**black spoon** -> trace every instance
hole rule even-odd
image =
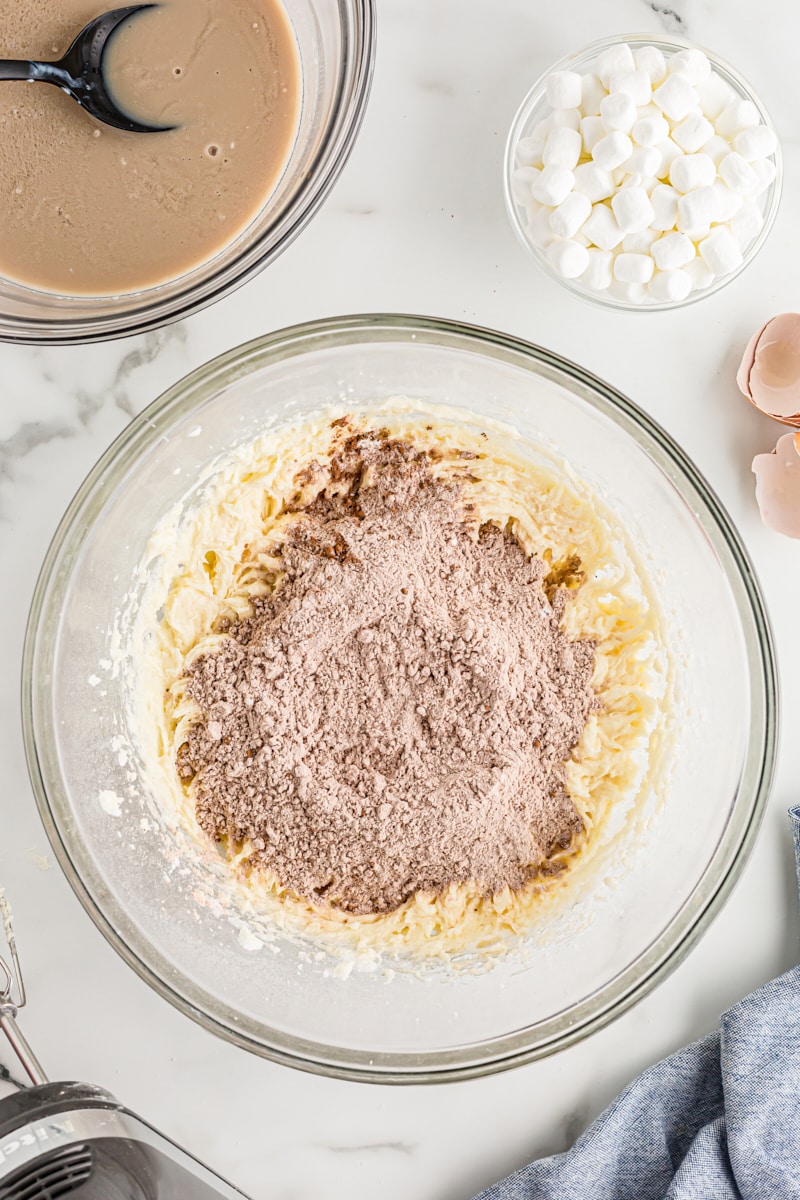
[[[174,126],[147,125],[137,122],[118,108],[107,90],[102,69],[104,55],[109,39],[122,23],[138,12],[159,6],[151,3],[123,7],[107,13],[90,22],[77,36],[64,56],[56,61],[0,60],[0,80],[42,82],[53,84],[75,99],[86,111],[99,120],[111,126],[128,131],[146,133],[170,131]]]

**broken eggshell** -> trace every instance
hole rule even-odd
[[[792,538],[800,538],[800,431],[783,435],[772,452],[757,455],[753,460],[752,469],[756,476],[756,497],[763,521],[768,528]]]
[[[771,319],[753,337],[746,348],[737,375],[737,383],[740,389],[756,408],[784,424],[800,426],[800,313],[786,313]]]

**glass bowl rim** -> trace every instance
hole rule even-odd
[[[251,246],[240,251],[232,261],[214,270],[209,276],[168,297],[159,297],[157,288],[130,293],[129,297],[87,297],[101,307],[108,299],[130,299],[130,305],[117,313],[40,318],[3,313],[0,298],[0,342],[36,346],[85,345],[147,333],[193,315],[232,293],[262,271],[287,248],[315,216],[338,179],[351,154],[364,119],[372,85],[376,55],[376,0],[335,0],[342,17],[343,38],[332,108],[321,140],[301,186]],[[51,297],[54,304],[60,299],[55,292]],[[270,248],[265,249],[265,243],[274,241]]]
[[[543,101],[547,77],[555,71],[574,69],[613,45],[625,42],[632,46],[653,45],[663,50],[700,49],[709,59],[715,68],[735,82],[740,91],[756,105],[763,122],[777,134],[774,123],[766,107],[747,79],[726,60],[711,50],[691,40],[675,35],[628,33],[598,39],[561,58],[542,73],[524,97],[515,114],[506,141],[503,157],[503,192],[508,219],[518,240],[544,272],[573,295],[593,306],[628,313],[646,313],[672,311],[697,303],[716,294],[740,275],[757,257],[773,228],[780,205],[783,181],[783,157],[780,137],[773,155],[777,174],[768,189],[762,228],[744,253],[742,263],[732,272],[721,277],[707,288],[701,289],[678,301],[661,301],[650,304],[637,304],[579,286],[578,281],[561,278],[545,257],[526,235],[512,188],[516,145],[534,110]]]
[[[54,534],[35,587],[23,647],[22,688],[22,728],[27,765],[40,816],[54,852],[79,900],[114,949],[156,992],[208,1030],[270,1060],[327,1076],[377,1083],[432,1083],[479,1077],[538,1059],[575,1043],[614,1020],[666,978],[700,938],[727,899],[752,850],[771,789],[777,754],[778,682],[771,626],[759,584],[743,542],[721,502],[689,457],[657,422],[615,388],[566,358],[512,335],[455,321],[399,314],[365,314],[316,320],[271,333],[222,354],[180,380],[144,409],[111,444],[82,482]],[[120,475],[178,419],[235,381],[265,367],[309,352],[376,343],[457,348],[579,387],[578,397],[626,432],[672,482],[710,540],[734,595],[744,636],[751,691],[751,727],[743,769],[726,827],[691,895],[666,928],[614,979],[574,1007],[547,1019],[545,1037],[530,1027],[467,1046],[417,1053],[364,1051],[305,1040],[247,1021],[181,977],[185,992],[166,980],[176,969],[143,938],[134,947],[117,930],[126,920],[123,906],[104,893],[102,883],[81,877],[73,861],[70,844],[69,813],[61,778],[53,786],[61,793],[51,802],[39,757],[40,710],[46,714],[50,690],[38,664],[40,633],[53,613],[60,611],[60,595],[94,521],[114,492]]]

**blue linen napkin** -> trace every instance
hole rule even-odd
[[[723,1014],[719,1031],[655,1064],[634,1081],[565,1153],[538,1160],[480,1194],[475,1200],[664,1200],[793,1200],[800,1197],[800,965],[755,992]],[[790,811],[800,885],[800,806]]]

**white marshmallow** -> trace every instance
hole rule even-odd
[[[557,239],[550,226],[551,209],[534,201],[528,208],[528,222],[527,233],[530,240],[541,249],[544,249]]]
[[[584,273],[589,263],[588,249],[574,241],[568,239],[554,241],[547,249],[547,258],[556,273],[563,278],[569,279],[576,278]]]
[[[611,251],[602,250],[595,248],[588,248],[589,264],[581,278],[586,287],[593,291],[602,291],[607,289],[612,282],[613,262],[614,256]]]
[[[592,158],[599,168],[610,171],[622,165],[630,156],[633,149],[633,145],[629,137],[621,131],[615,131],[608,134],[597,142],[592,151]]]
[[[661,155],[661,163],[658,169],[657,173],[660,178],[668,178],[671,166],[675,159],[682,154],[681,150],[671,138],[666,138],[657,147]]]
[[[669,136],[670,128],[668,123],[660,113],[656,116],[645,116],[638,119],[632,127],[632,138],[639,146],[656,147]]]
[[[758,110],[753,102],[749,100],[733,100],[720,114],[715,122],[717,132],[724,137],[731,139],[738,133],[745,129],[757,126],[760,122],[760,116]]]
[[[721,76],[712,72],[706,79],[696,84],[695,88],[702,111],[705,116],[713,120],[735,99],[735,92]]]
[[[607,132],[620,131],[626,134],[631,130],[637,118],[637,108],[632,98],[624,92],[611,93],[602,100],[600,106],[602,119]]]
[[[540,169],[542,165],[542,153],[546,139],[530,136],[519,139],[515,148],[515,156],[517,164],[521,166],[532,166]]]
[[[703,186],[680,196],[678,203],[677,229],[690,236],[696,233],[703,233],[710,224],[716,219],[717,207],[717,199],[712,186]]]
[[[738,268],[743,260],[742,250],[737,240],[727,228],[720,226],[712,231],[705,239],[700,242],[698,249],[705,263],[715,276],[727,275]]]
[[[538,121],[534,126],[531,132],[532,136],[537,137],[542,137],[545,141],[547,136],[554,126],[553,116],[551,113],[549,116]]]
[[[598,58],[596,66],[596,73],[605,87],[608,88],[612,74],[636,70],[633,53],[627,43],[621,42],[606,48]]]
[[[777,173],[777,169],[773,160],[769,159],[759,159],[754,161],[750,164],[757,180],[755,188],[750,197],[755,198],[759,196],[768,188],[775,178]]]
[[[696,249],[694,243],[684,233],[676,232],[669,232],[654,243],[650,252],[657,267],[663,272],[684,268],[696,255]]]
[[[581,136],[579,132],[568,128],[559,127],[553,129],[547,137],[542,156],[544,165],[562,167],[571,171],[578,163],[583,147]]]
[[[647,72],[653,85],[657,85],[665,79],[667,72],[666,61],[664,55],[657,47],[650,45],[645,45],[633,50],[633,56],[636,70],[643,70]]]
[[[582,79],[578,73],[570,71],[555,71],[550,74],[546,81],[546,91],[547,101],[553,109],[565,109],[580,108],[582,95]]]
[[[731,152],[731,143],[726,139],[719,135],[715,135],[703,146],[703,153],[710,157],[716,166],[728,154]]]
[[[591,214],[592,206],[588,197],[580,192],[572,191],[561,204],[554,208],[550,216],[550,227],[555,235],[562,238],[573,238]]]
[[[692,113],[674,127],[671,135],[674,141],[688,154],[692,154],[700,150],[714,135],[714,127],[703,115]]]
[[[641,181],[639,174],[632,174],[627,171],[627,161],[626,164],[613,170],[611,176],[616,190],[625,186],[639,186]]]
[[[600,103],[607,93],[606,89],[596,74],[583,74],[582,79],[582,99],[580,107],[582,114],[586,116],[595,116],[600,114]]]
[[[683,155],[675,158],[671,165],[669,175],[670,183],[680,192],[684,194],[711,185],[716,177],[717,172],[713,161],[706,155],[700,153]]]
[[[764,220],[760,207],[751,201],[744,203],[740,209],[733,217],[730,224],[731,231],[743,250],[748,247],[763,227]]]
[[[598,248],[609,251],[615,249],[623,239],[624,233],[619,227],[611,209],[601,203],[593,205],[592,214],[583,226],[583,231]]]
[[[574,172],[574,190],[585,194],[593,204],[613,196],[615,186],[611,175],[597,166],[593,161],[577,165]]]
[[[678,302],[683,300],[690,294],[692,286],[690,277],[687,271],[683,269],[679,269],[655,273],[648,287],[648,293],[651,299],[658,302]]]
[[[693,47],[681,50],[671,56],[667,63],[667,70],[669,74],[678,72],[684,75],[692,86],[701,83],[708,79],[712,70],[710,61],[703,51]]]
[[[614,262],[614,278],[622,282],[645,284],[649,282],[653,274],[655,266],[653,258],[648,253],[628,253],[624,252],[618,254]]]
[[[540,170],[531,166],[520,166],[515,169],[512,176],[512,189],[517,200],[524,205],[532,199],[532,185],[539,178]]]
[[[624,93],[630,96],[636,106],[643,106],[649,103],[652,95],[652,87],[649,74],[644,70],[637,69],[633,71],[616,72],[611,75],[609,86],[609,93]]]
[[[570,108],[566,109],[558,109],[553,111],[552,116],[553,128],[564,127],[578,131],[580,127],[581,111],[577,108]]]
[[[744,196],[753,195],[758,181],[757,175],[750,164],[739,154],[732,152],[719,162],[718,170],[720,178],[725,182],[732,191]]]
[[[659,86],[653,93],[653,100],[669,119],[675,122],[682,121],[697,105],[697,95],[685,74],[677,73],[668,76],[664,83]]]
[[[766,158],[773,154],[777,148],[777,137],[772,129],[764,125],[760,125],[744,130],[737,134],[734,140],[734,150],[749,162],[757,159]]]
[[[714,218],[715,223],[725,223],[730,221],[740,209],[743,203],[742,196],[732,191],[722,179],[716,179],[712,187],[715,197],[715,214]]]
[[[678,214],[678,202],[680,195],[674,188],[665,184],[658,184],[649,196],[654,210],[654,216],[651,224],[654,229],[660,231],[665,231],[673,229],[676,223]]]
[[[596,144],[606,133],[605,125],[601,117],[590,115],[582,118],[580,125],[580,130],[584,149],[589,155]]]
[[[545,165],[532,184],[531,189],[534,198],[543,204],[554,207],[561,203],[572,190],[574,182],[574,176],[571,170],[557,165]]]
[[[635,146],[631,155],[624,165],[624,169],[630,173],[639,173],[643,179],[647,177],[655,177],[661,163],[661,154],[656,146]]]
[[[702,290],[709,286],[714,280],[714,276],[700,256],[696,255],[694,259],[683,268],[684,273],[689,276],[691,283],[692,291]]]
[[[646,285],[636,282],[630,282],[614,279],[609,289],[609,293],[616,298],[630,305],[641,305],[647,300],[647,289]]]
[[[641,254],[650,253],[652,246],[658,237],[658,232],[651,228],[633,233],[628,233],[623,239],[622,246],[622,250],[627,253]]]
[[[641,186],[646,192],[650,196],[655,187],[659,185],[662,181],[655,175],[645,175],[641,177]]]
[[[586,248],[591,247],[591,239],[581,231],[579,232],[575,234],[572,240],[578,244]]]
[[[625,233],[634,233],[646,229],[651,223],[655,216],[653,206],[646,192],[640,187],[623,187],[611,200],[611,206],[619,228]]]

